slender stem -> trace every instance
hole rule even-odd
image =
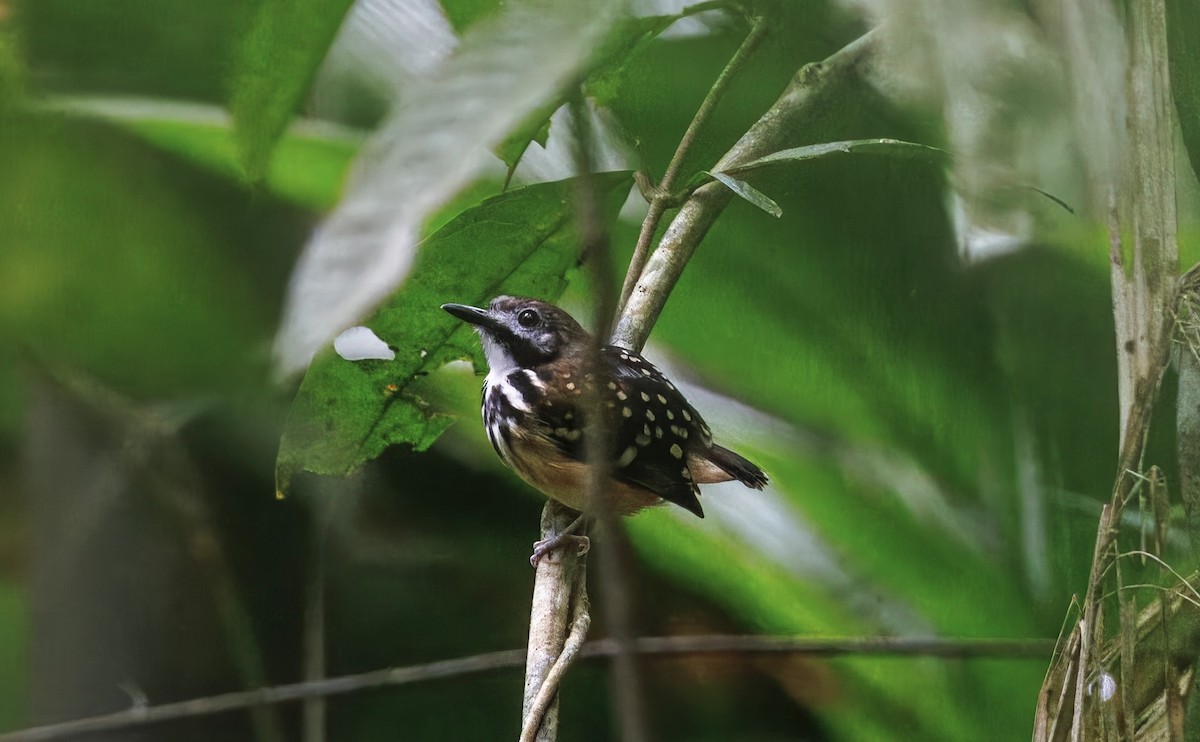
[[[748,34],[707,93],[700,107],[690,123],[668,165],[661,181],[654,190],[622,288],[619,307],[624,308],[645,266],[649,253],[649,248],[668,205],[674,197],[672,191],[687,155],[703,126],[707,123],[720,100],[728,89],[735,74],[742,69],[751,55],[768,33],[768,25],[763,17],[755,17]]]
[[[669,295],[687,263],[710,227],[732,198],[730,191],[720,183],[708,183],[690,194],[664,234],[658,247],[636,274],[635,283],[622,307],[612,337],[612,343],[636,350],[643,346]],[[796,75],[777,101],[716,164],[715,171],[748,162],[794,143],[804,128],[826,111],[831,98],[870,56],[874,46],[875,32],[870,32],[852,42],[822,62],[805,66]]]
[[[1073,708],[1071,740],[1095,737],[1085,705],[1087,685],[1101,666],[1104,581],[1114,557],[1116,537],[1124,505],[1129,499],[1137,479],[1130,473],[1141,471],[1153,410],[1169,358],[1172,309],[1177,298],[1178,251],[1174,169],[1174,121],[1166,53],[1166,13],[1164,0],[1148,0],[1130,5],[1125,31],[1130,61],[1126,79],[1124,123],[1129,144],[1114,174],[1102,170],[1091,174],[1092,203],[1107,204],[1120,414],[1118,471],[1110,501],[1101,514],[1080,626],[1079,671],[1069,700]],[[1067,6],[1075,20],[1067,28],[1078,72],[1092,60],[1112,50],[1096,47],[1082,22],[1084,2]],[[1079,104],[1082,112],[1102,96],[1088,89],[1092,96]],[[1091,118],[1078,126],[1095,125]],[[1085,83],[1088,75],[1076,75]]]
[[[633,651],[633,597],[631,591],[629,547],[619,516],[612,508],[609,489],[612,478],[612,453],[615,449],[615,426],[605,413],[597,384],[584,393],[583,402],[588,413],[588,434],[585,439],[585,458],[588,463],[587,498],[589,512],[606,547],[597,553],[599,581],[605,593],[602,607],[608,632],[619,648],[610,675],[619,738],[627,742],[644,742],[648,737],[641,681]],[[615,291],[610,241],[598,192],[585,186],[579,197],[579,222],[593,304],[593,325],[596,329],[586,362],[595,378],[601,378],[604,366],[601,355],[601,342],[607,335],[615,314]],[[577,170],[583,175],[593,170],[590,155],[593,138],[589,116],[580,97],[572,105],[572,116],[576,129]],[[582,605],[587,606],[585,592]]]
[[[325,640],[326,618],[326,586],[329,528],[335,503],[341,498],[330,492],[321,492],[311,512],[310,545],[311,560],[305,599],[303,635],[303,676],[306,681],[316,681],[326,677],[326,649]],[[302,718],[302,735],[304,742],[323,742],[326,738],[326,706],[323,699],[308,699],[303,703]]]
[[[524,666],[526,650],[513,649],[411,666],[383,669],[315,681],[268,687],[134,709],[0,734],[0,742],[42,742],[248,709],[256,707],[487,673]],[[1054,649],[1054,639],[954,639],[891,637],[806,637],[734,635],[698,635],[694,636],[641,637],[633,645],[639,655],[668,657],[713,654],[784,654],[823,658],[851,656],[901,657],[931,657],[947,659],[1026,659],[1044,661]],[[585,642],[578,655],[583,660],[604,659],[614,657],[619,650],[612,640]]]

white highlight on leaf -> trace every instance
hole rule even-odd
[[[564,105],[552,114],[548,138],[545,147],[532,141],[522,157],[514,175],[516,181],[528,183],[558,181],[575,174],[575,160],[573,136],[574,122],[570,108]],[[588,119],[588,125],[593,137],[591,157],[593,171],[600,172],[631,169],[636,159],[623,143],[611,121],[611,115],[604,109],[597,106],[589,98],[585,108]]]
[[[1054,23],[1039,23],[1040,14],[1019,4],[972,0],[841,0],[842,4],[869,16],[880,30],[877,60],[871,69],[872,82],[889,97],[939,111],[955,158],[951,183],[960,255],[971,262],[1019,249],[1035,239],[1034,227],[1052,206],[1036,188],[1083,208],[1085,213],[1102,204],[1088,204],[1089,196],[1081,186],[1092,179],[1106,183],[1123,151],[1124,41],[1116,4],[1065,2]]]
[[[303,368],[321,345],[338,330],[368,312],[401,283],[411,268],[419,229],[428,216],[495,160],[489,151],[532,112],[575,79],[617,18],[621,4],[616,0],[577,0],[571,3],[542,0],[509,3],[501,15],[473,26],[455,53],[441,65],[426,84],[410,92],[361,151],[345,198],[307,245],[293,274],[275,352],[279,370],[287,375]]]
[[[716,432],[716,442],[736,450],[738,441],[743,440],[768,450],[776,450],[782,445],[794,451],[811,453],[836,464],[850,477],[866,485],[882,489],[898,499],[923,523],[937,528],[964,549],[977,554],[985,553],[987,544],[979,536],[988,529],[970,513],[955,506],[953,497],[917,462],[897,451],[835,437],[828,432],[807,430],[780,420],[704,387],[689,382],[686,369],[677,366],[662,349],[651,346],[647,353],[666,376],[674,381],[684,395]]]
[[[739,549],[751,549],[803,581],[821,583],[856,613],[890,630],[916,635],[932,634],[935,628],[909,605],[885,594],[843,567],[840,559],[820,534],[778,489],[778,482],[773,481],[763,491],[751,490],[736,482],[703,485],[702,504],[711,517],[701,520],[677,508],[670,511],[683,523],[716,537],[737,540]],[[661,348],[650,346],[646,353],[716,431],[717,442],[736,451],[749,444],[761,450],[816,453],[827,451],[828,441],[816,441],[813,434],[700,385],[688,382],[687,370],[672,362]]]
[[[337,99],[345,93],[347,77],[358,78],[390,101],[399,101],[410,87],[435,71],[458,46],[458,39],[437,0],[357,0],[344,22],[314,85],[314,103],[320,109],[338,109],[344,101]]]
[[[335,339],[333,345],[336,352],[344,359],[349,361],[370,360],[394,360],[396,353],[369,328],[362,326],[355,326],[344,331]]]

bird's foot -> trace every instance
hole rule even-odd
[[[530,565],[536,568],[539,562],[550,553],[573,543],[576,547],[576,556],[582,556],[590,550],[590,539],[586,536],[575,535],[570,533],[563,533],[555,536],[537,541],[533,546],[533,552],[530,558]]]

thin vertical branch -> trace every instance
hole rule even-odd
[[[348,483],[344,481],[321,486],[310,514],[310,562],[305,598],[303,632],[303,676],[306,682],[318,681],[326,677],[326,583],[329,529],[335,503],[345,493],[341,491]],[[302,708],[302,734],[304,742],[323,742],[326,738],[326,704],[323,698],[305,699]]]
[[[732,193],[723,184],[714,182],[700,187],[690,195],[672,220],[655,251],[649,256],[620,312],[612,337],[613,344],[637,350],[643,346],[669,295],[695,250],[732,197]],[[718,162],[712,170],[725,170],[795,144],[810,123],[824,113],[832,99],[848,82],[856,79],[860,65],[868,60],[875,44],[875,33],[870,31],[821,62],[810,64],[799,70],[781,96]]]
[[[651,244],[660,222],[673,198],[675,183],[687,155],[703,126],[707,123],[720,100],[728,89],[736,73],[741,70],[754,51],[767,35],[768,25],[763,17],[754,17],[748,34],[710,89],[684,134],[658,185],[652,189],[652,196],[649,205],[622,288],[618,308],[624,308],[645,266]]]
[[[1100,668],[1099,650],[1105,638],[1102,630],[1104,582],[1114,556],[1119,520],[1140,472],[1153,410],[1169,355],[1173,310],[1177,297],[1178,251],[1176,233],[1173,114],[1168,67],[1165,0],[1140,0],[1129,5],[1125,30],[1129,59],[1125,93],[1128,112],[1125,121],[1128,148],[1118,157],[1117,177],[1105,171],[1091,173],[1092,202],[1107,205],[1113,305],[1116,334],[1120,415],[1118,468],[1110,503],[1102,510],[1080,627],[1079,673],[1073,693],[1072,740],[1081,740],[1092,731],[1086,704],[1086,689]],[[1097,55],[1082,27],[1082,10],[1067,2],[1066,9],[1077,14],[1067,30],[1077,68]],[[1080,105],[1100,105],[1095,94],[1084,97]],[[1132,675],[1134,668],[1125,668],[1122,678]]]
[[[588,503],[605,546],[598,553],[600,582],[604,588],[603,610],[608,631],[618,648],[610,678],[620,738],[628,742],[643,742],[647,737],[641,680],[633,648],[634,633],[629,548],[618,514],[609,507],[608,490],[612,475],[611,462],[615,432],[607,416],[603,414],[598,385],[592,385],[591,392],[585,400],[589,410],[585,455],[589,464]],[[598,380],[602,372],[601,341],[608,335],[615,309],[611,246],[599,194],[585,184],[579,196],[579,224],[593,300],[593,346],[589,350],[589,365]],[[592,172],[591,149],[593,141],[589,113],[581,98],[572,102],[572,119],[575,126],[576,166],[581,175]]]

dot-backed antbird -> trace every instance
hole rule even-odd
[[[485,309],[447,303],[441,308],[477,329],[489,367],[482,394],[482,413],[487,435],[501,459],[537,490],[582,513],[588,512],[586,452],[588,394],[595,390],[612,432],[611,481],[604,493],[604,505],[619,514],[627,514],[668,500],[703,518],[698,485],[735,480],[759,490],[768,482],[765,473],[749,460],[713,442],[709,426],[670,381],[639,353],[616,346],[602,346],[599,370],[587,367],[592,337],[565,310],[532,298],[499,296]],[[563,540],[557,538],[535,544],[533,563]]]

